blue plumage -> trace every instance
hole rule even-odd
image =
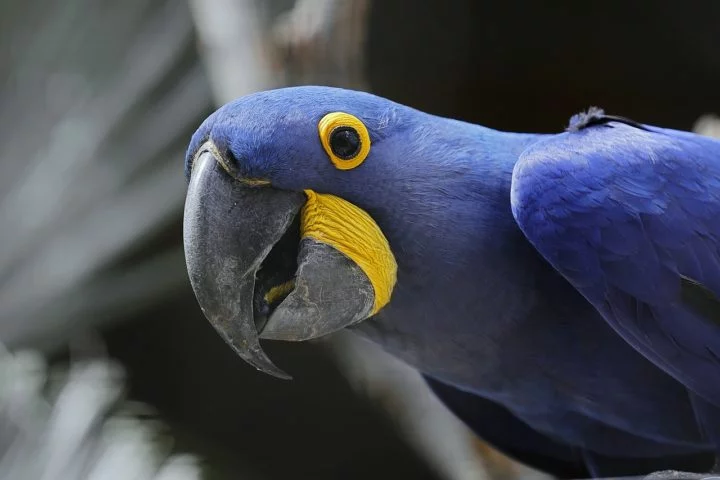
[[[186,173],[194,151],[209,137],[232,158],[244,175],[267,179],[276,188],[288,190],[311,189],[339,196],[369,212],[385,234],[398,261],[398,282],[391,301],[379,314],[353,328],[448,388],[462,392],[464,419],[480,434],[510,452],[573,472],[581,461],[594,474],[641,474],[657,468],[706,469],[712,465],[712,443],[702,435],[695,415],[701,402],[689,398],[686,386],[712,403],[720,399],[718,327],[699,318],[677,301],[679,273],[686,275],[720,294],[719,242],[720,144],[686,133],[614,123],[589,123],[566,133],[545,136],[508,133],[430,115],[369,94],[324,87],[298,87],[254,94],[228,104],[209,117],[193,137],[186,161]],[[336,170],[323,152],[316,126],[325,113],[338,110],[356,115],[367,125],[373,145],[363,165],[351,171]],[[487,415],[473,419],[472,397],[477,399],[477,408],[498,408],[515,431],[532,431],[538,435],[508,439],[503,421],[487,423]]]
[[[541,254],[584,295],[623,338],[710,404],[720,406],[720,325],[706,319],[681,300],[682,275],[690,278],[718,296],[720,290],[720,142],[688,133],[650,127],[641,129],[615,121],[578,131],[558,135],[537,143],[522,154],[514,170],[512,196],[513,211],[521,228]],[[700,419],[712,429],[719,417]]]

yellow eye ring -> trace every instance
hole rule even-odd
[[[362,164],[369,154],[371,143],[367,129],[361,120],[350,114],[342,112],[330,112],[319,121],[318,128],[321,142],[325,151],[336,168],[343,170],[353,169]]]

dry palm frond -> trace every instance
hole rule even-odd
[[[4,351],[0,355],[0,480],[34,479],[42,480],[194,480],[202,478],[196,459],[188,455],[170,455],[171,444],[163,433],[158,422],[140,415],[142,411],[137,407],[123,402],[123,371],[118,365],[106,360],[75,362],[63,374],[48,378],[42,357],[33,351],[10,354]]]
[[[50,4],[36,0],[10,0],[0,5],[2,44],[0,86],[0,340],[10,348],[64,343],[81,328],[119,317],[177,290],[187,281],[181,249],[159,252],[116,268],[115,263],[180,218],[185,189],[181,163],[189,134],[211,108],[210,89],[194,46],[192,17],[185,2],[132,0],[118,4],[78,0]]]
[[[186,280],[181,245],[118,264],[119,260],[180,217],[185,190],[181,164],[189,133],[211,108],[210,90],[193,44],[193,22],[185,2],[133,0],[118,3],[77,0],[58,2],[8,0],[0,3],[0,195],[0,341],[11,350],[62,346],[80,329],[124,316],[182,287]],[[59,378],[48,378],[41,352],[8,353],[0,352],[0,480],[29,480],[200,479],[199,470],[190,456],[171,456],[157,423],[140,415],[123,401],[123,368],[107,360],[75,362]]]

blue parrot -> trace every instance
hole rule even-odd
[[[566,131],[556,134],[511,133],[428,114],[371,94],[335,88],[305,86],[258,92],[224,105],[206,119],[192,137],[184,164],[188,187],[184,220],[184,243],[189,276],[203,314],[237,354],[260,370],[288,379],[263,351],[259,339],[305,341],[346,328],[371,340],[420,371],[439,398],[479,436],[515,459],[561,478],[643,475],[662,470],[710,472],[720,449],[720,221],[720,142],[699,135],[649,126],[593,109],[573,117]]]

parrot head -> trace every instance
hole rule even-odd
[[[326,87],[295,87],[252,94],[225,105],[208,117],[194,134],[186,156],[185,173],[189,183],[184,214],[184,246],[189,278],[203,313],[228,344],[245,360],[260,370],[282,378],[290,378],[264,354],[259,339],[302,341],[324,336],[373,316],[390,302],[397,279],[397,263],[390,243],[372,214],[390,208],[387,190],[406,190],[410,175],[398,173],[412,167],[405,164],[413,146],[402,132],[413,125],[406,117],[411,109],[370,94]]]

